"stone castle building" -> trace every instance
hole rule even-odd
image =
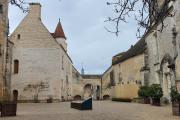
[[[50,33],[47,29],[43,24],[41,20],[41,5],[38,3],[31,3],[29,12],[19,25],[11,35],[9,40],[13,43],[12,50],[12,59],[11,70],[12,68],[11,77],[11,93],[18,93],[19,95],[18,101],[34,101],[38,100],[43,102],[50,98],[56,101],[60,101],[75,100],[85,99],[91,96],[95,99],[100,99],[101,89],[101,75],[83,75],[79,73],[73,65],[72,61],[67,52],[67,47],[66,38],[60,20],[57,26],[54,33]]]
[[[137,43],[133,46],[125,53],[121,53],[113,57],[111,69],[110,74],[108,75],[111,86],[111,98],[127,98],[131,99],[137,97],[137,93],[139,86],[143,85],[160,84],[163,90],[164,97],[170,99],[170,90],[172,86],[176,86],[180,92],[180,36],[179,32],[180,28],[180,1],[175,0],[170,2],[165,6],[167,10],[163,16],[165,26],[162,31],[160,31],[162,27],[162,22],[153,22],[151,27]],[[161,0],[159,3],[160,9],[164,4],[165,0]],[[103,82],[108,83],[104,79]]]
[[[83,86],[84,98],[87,98],[93,96],[93,99],[98,100],[100,100],[101,96],[101,75],[91,75],[85,74],[87,75],[82,75],[83,81]]]
[[[113,57],[112,62],[112,66],[113,70],[111,73],[111,81],[112,89],[111,87],[112,92],[111,97],[116,99],[120,98],[125,99],[130,98],[128,99],[132,99],[139,96],[138,95],[137,93],[140,85],[141,86],[143,83],[143,79],[144,75],[142,73],[142,69],[144,66],[145,57],[144,53],[145,47],[145,40],[143,39],[139,40],[134,46],[131,46],[131,48],[125,52],[123,53],[121,53]]]
[[[180,91],[180,37],[179,33],[180,19],[180,2],[176,0],[169,2],[167,9],[168,11],[165,16],[164,23],[167,27],[164,27],[163,31],[158,31],[162,27],[161,22],[154,24],[135,45],[130,47],[127,51],[116,55],[112,59],[112,65],[101,75],[90,75],[84,74],[84,69],[80,74],[73,65],[73,63],[67,52],[67,47],[66,38],[60,20],[58,23],[54,33],[50,33],[41,20],[41,5],[38,3],[31,3],[29,12],[9,38],[9,42],[5,43],[7,36],[7,25],[8,21],[7,17],[7,13],[2,12],[1,7],[6,2],[0,2],[0,23],[2,28],[0,32],[1,46],[1,55],[0,60],[1,64],[0,68],[2,68],[0,73],[2,80],[0,81],[1,97],[8,87],[11,93],[19,93],[19,101],[37,101],[35,100],[45,101],[51,98],[55,101],[80,100],[85,99],[91,96],[96,100],[102,99],[106,100],[111,99],[132,99],[138,97],[137,93],[140,86],[145,85],[150,85],[154,83],[161,84],[164,93],[164,97],[170,99],[170,88],[175,85]],[[159,5],[164,5],[161,1]],[[7,57],[3,57],[5,52]],[[6,58],[5,64],[3,63],[5,58]],[[10,49],[6,49],[7,46]],[[6,10],[7,6],[5,6]]]
[[[150,84],[156,83],[161,84],[164,93],[164,97],[169,98],[170,98],[170,90],[171,86],[177,86],[180,91],[180,33],[179,35],[180,27],[180,1],[178,0],[173,0],[175,1],[170,1],[167,5],[167,11],[164,16],[166,16],[164,19],[164,25],[167,26],[163,28],[163,31],[160,31],[161,27],[162,27],[162,23],[154,24],[150,30],[144,35],[147,45],[147,50],[145,54],[146,54],[147,58],[146,65],[149,69],[147,72],[147,77],[146,82],[147,80],[149,85]],[[165,1],[162,1],[162,5],[163,3]]]
[[[73,94],[73,99],[76,100],[86,99],[87,98],[93,96],[93,99],[96,100],[100,100],[101,98],[101,85],[102,79],[101,75],[92,75],[82,74],[85,72],[83,72],[80,74],[75,68],[74,66],[73,73],[73,80],[72,84]]]
[[[69,100],[71,99],[72,91],[72,70],[73,68],[71,59],[67,53],[67,47],[66,38],[62,27],[60,21],[59,22],[56,29],[54,33],[50,33],[44,25],[41,20],[41,5],[38,3],[31,3],[28,14],[26,16],[15,30],[10,37],[10,41],[14,43],[12,50],[12,67],[11,65],[12,70],[11,87],[12,92],[19,92],[19,101],[27,101],[40,100],[42,101],[51,98],[58,101]]]
[[[146,78],[145,69],[145,65],[146,55],[145,57],[146,46],[145,39],[142,38],[142,39],[137,42],[134,46],[132,46],[125,52],[120,53],[112,57],[112,65],[103,73],[102,78],[102,99],[107,99],[111,98],[113,100],[120,100],[127,99],[131,100],[134,98],[138,97],[138,90],[140,86],[145,84],[144,78],[145,79]]]

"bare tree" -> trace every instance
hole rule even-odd
[[[169,14],[169,12],[171,8],[168,7],[169,2],[174,1],[176,0],[110,0],[107,3],[108,6],[112,7],[113,11],[115,14],[115,16],[111,17],[110,17],[105,21],[107,22],[111,22],[115,23],[115,31],[109,30],[107,27],[106,30],[113,33],[114,33],[118,36],[119,31],[120,33],[119,26],[120,22],[127,23],[128,23],[128,19],[132,17],[133,15],[134,19],[135,20],[136,20],[138,25],[137,32],[137,37],[139,37],[141,36],[141,32],[145,30],[145,32],[154,25],[160,23],[161,21],[161,30],[160,28],[161,32],[165,26],[164,24],[164,20],[165,16],[174,16],[171,14]]]
[[[121,22],[126,23],[128,23],[128,19],[132,17],[134,17],[134,20],[136,20],[138,25],[137,32],[137,37],[140,37],[142,31],[145,32],[155,24],[161,22],[162,27],[161,27],[160,31],[162,31],[165,26],[164,23],[164,16],[173,16],[173,14],[169,14],[168,12],[170,9],[168,6],[169,2],[174,1],[176,0],[108,0],[107,5],[112,7],[113,11],[115,14],[115,16],[109,17],[108,18],[106,21],[107,22],[111,22],[115,23],[115,30],[113,31],[106,27],[105,28],[108,32],[115,33],[118,37],[118,35],[120,31],[119,27]],[[10,0],[10,3],[20,8],[23,12],[27,12],[29,10],[27,9],[29,8],[25,7],[28,3],[24,0]],[[58,0],[60,1],[62,0]]]
[[[28,10],[27,4],[29,3],[24,0],[10,0],[9,2],[13,5],[17,6],[19,8],[24,12],[27,12]]]

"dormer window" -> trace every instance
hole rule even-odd
[[[0,14],[4,13],[3,12],[3,6],[4,5],[0,4]]]
[[[17,36],[18,41],[19,39],[20,41],[21,36],[19,33]]]

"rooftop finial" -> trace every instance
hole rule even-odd
[[[59,21],[55,30],[53,37],[56,38],[62,38],[66,39],[64,32],[62,27],[60,18],[59,17]]]
[[[84,75],[84,73],[83,62],[82,65],[81,74]]]

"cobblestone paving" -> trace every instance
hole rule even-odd
[[[125,103],[106,101],[98,101],[94,102],[93,103],[93,110],[91,111],[81,111],[73,109],[70,108],[70,103],[68,102],[60,103],[44,104],[46,103],[32,104],[18,104],[18,110],[17,117],[10,117],[0,118],[0,120],[180,120],[180,117],[178,117],[172,116],[171,107],[172,106],[154,107],[156,106],[147,105],[132,103]]]

